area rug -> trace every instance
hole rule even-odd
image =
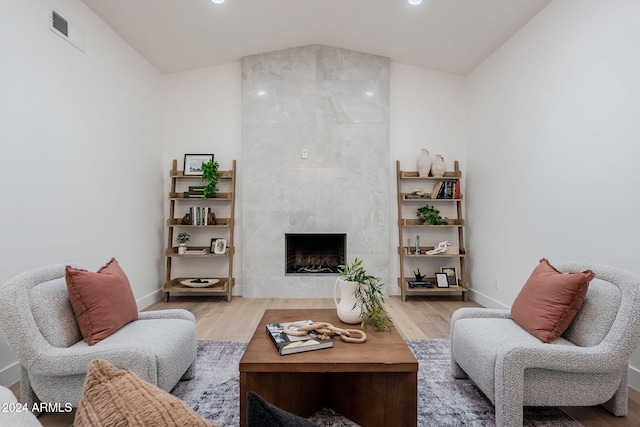
[[[453,379],[450,372],[450,354],[449,339],[431,339],[429,340],[406,340],[407,344],[414,354],[419,363],[418,384],[418,426],[459,426],[488,427],[495,426],[495,417],[492,404],[470,380]],[[183,400],[205,418],[223,427],[239,426],[239,376],[238,369],[239,361],[247,344],[243,342],[231,341],[198,341],[196,376],[194,380],[180,382],[171,393]],[[524,407],[524,426],[541,427],[574,427],[582,425],[557,408]],[[313,415],[310,419],[321,426],[357,426],[329,409],[325,409]]]

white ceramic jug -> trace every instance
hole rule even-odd
[[[359,284],[356,282],[348,281],[338,278],[336,281],[334,288],[334,299],[337,309],[337,315],[342,322],[349,324],[359,324],[362,320],[360,316],[361,312],[360,308],[356,306],[355,290]],[[339,304],[336,295],[336,293],[339,283],[341,295]]]
[[[434,177],[443,177],[445,173],[446,169],[446,166],[442,155],[436,155],[436,160],[432,163],[431,168],[431,175]]]
[[[417,165],[418,173],[420,177],[427,177],[431,171],[432,160],[429,153],[427,149],[422,149],[417,159]]]

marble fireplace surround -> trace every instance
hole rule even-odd
[[[270,297],[283,298],[332,297],[336,276],[285,276],[285,233],[347,233],[346,257],[349,262],[356,257],[363,259],[368,272],[381,277],[389,285],[389,102],[389,58],[320,45],[309,45],[242,58],[242,248],[242,295],[251,298]],[[302,150],[307,150],[308,158],[302,159]]]

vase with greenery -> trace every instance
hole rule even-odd
[[[203,172],[202,179],[206,184],[204,190],[203,199],[214,198],[219,190],[217,187],[218,180],[222,174],[219,170],[219,162],[210,161],[208,162],[202,162],[202,168]]]
[[[182,232],[177,235],[176,240],[176,244],[177,242],[179,246],[178,249],[178,253],[183,255],[186,251],[186,245],[189,240],[190,240],[190,236],[188,233]]]
[[[425,223],[433,225],[448,225],[448,218],[440,216],[440,211],[434,207],[427,204],[423,207],[418,208],[416,213],[419,219],[420,219]]]
[[[383,284],[380,278],[368,274],[362,265],[362,261],[357,258],[352,262],[338,267],[339,273],[339,277],[336,283],[336,288],[340,281],[353,286],[342,288],[342,296],[340,304],[335,303],[338,307],[338,314],[341,318],[341,311],[351,311],[356,313],[359,318],[362,327],[366,327],[367,320],[372,323],[374,330],[379,331],[389,331],[393,324],[391,319],[384,309],[384,295],[382,291]],[[348,289],[345,293],[344,289]]]

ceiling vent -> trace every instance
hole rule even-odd
[[[51,16],[50,29],[61,37],[66,40],[74,46],[84,52],[84,37],[78,28],[57,12],[51,9]]]

